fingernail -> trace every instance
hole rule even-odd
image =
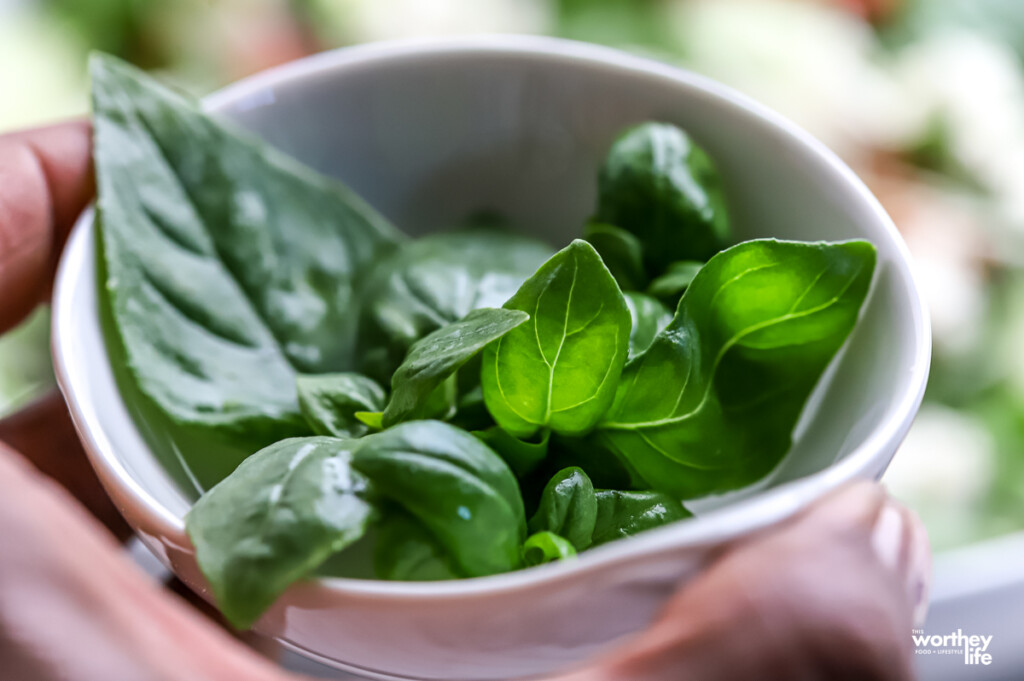
[[[879,561],[887,568],[895,572],[900,569],[900,559],[904,549],[904,534],[905,526],[903,516],[899,509],[891,504],[886,504],[880,512],[872,534],[872,547]]]
[[[923,627],[928,611],[929,604],[931,573],[931,551],[926,530],[921,522],[915,515],[911,514],[910,521],[911,536],[910,545],[910,554],[908,562],[907,581],[908,593],[913,609],[913,620],[915,628]]]

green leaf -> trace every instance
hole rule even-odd
[[[485,430],[477,431],[472,433],[495,451],[506,462],[517,477],[521,478],[532,472],[544,459],[547,453],[550,436],[550,432],[544,431],[538,441],[525,441],[514,437],[497,426]]]
[[[594,247],[623,291],[636,291],[643,290],[647,283],[648,277],[644,269],[643,248],[636,236],[625,230],[610,224],[589,222],[584,229],[584,239]]]
[[[624,295],[631,319],[631,328],[629,340],[629,360],[642,353],[650,346],[654,339],[672,320],[672,313],[664,305],[654,298],[638,293],[631,292]]]
[[[577,556],[577,552],[571,542],[555,533],[547,531],[542,531],[532,535],[524,542],[522,552],[524,565],[530,567],[558,560],[563,560]]]
[[[652,491],[638,491],[598,490],[596,494],[597,516],[592,537],[594,546],[630,536],[662,525],[692,517],[680,502],[663,493]]]
[[[790,448],[792,431],[815,384],[853,329],[871,282],[876,258],[874,246],[862,240],[831,244],[757,240],[743,243],[719,254],[704,266],[684,295],[672,323],[658,335],[649,349],[626,366],[613,405],[598,426],[602,441],[652,488],[686,499],[742,487],[760,479],[774,468]]]
[[[693,280],[705,263],[695,261],[679,261],[671,264],[666,271],[651,282],[647,289],[647,294],[660,300],[674,309],[683,293]]]
[[[590,479],[581,468],[575,467],[561,470],[549,481],[542,494],[538,510],[530,520],[528,526],[529,531],[534,533],[548,531],[563,537],[571,543],[578,552],[590,547],[597,517],[597,504],[594,488]]]
[[[520,545],[525,535],[525,519],[521,495],[515,477],[501,458],[471,434],[439,421],[418,421],[405,423],[356,441],[352,466],[372,481],[376,492],[401,506],[430,532],[439,546],[451,557],[453,567],[468,578],[513,570],[518,566]]]
[[[597,220],[617,226],[635,235],[643,246],[646,271],[653,276],[663,272],[671,262],[682,260],[706,260],[725,246],[729,238],[728,220],[718,172],[711,158],[679,128],[666,123],[644,123],[628,130],[615,141],[599,174]]]
[[[239,466],[236,471],[202,497],[186,516],[186,530],[196,550],[197,561],[210,586],[221,610],[234,626],[247,629],[290,584],[308,575],[329,557],[362,537],[374,511],[364,499],[367,480],[349,468],[348,442],[334,438],[312,437],[283,440],[252,455]]]
[[[388,508],[377,526],[374,553],[374,570],[378,579],[405,581],[436,581],[459,578],[458,574],[452,569],[446,556],[429,531],[409,514],[397,508]]]
[[[362,335],[365,372],[385,381],[399,364],[412,344],[432,331],[460,320],[476,309],[501,307],[553,252],[550,246],[524,236],[498,231],[471,229],[462,231],[430,235],[408,243],[376,267],[368,283]]]
[[[505,305],[506,309],[519,309],[531,315],[530,320],[486,347],[483,353],[481,382],[487,406],[498,425],[517,438],[528,439],[545,426],[559,433],[574,435],[589,431],[609,406],[628,351],[630,316],[619,288],[593,248],[584,241],[577,240],[554,256],[533,275]]]
[[[356,412],[378,411],[383,408],[386,398],[384,390],[373,380],[356,373],[337,373],[314,375],[298,375],[297,380],[299,407],[315,434],[343,438],[357,438],[366,434],[370,429],[355,416]]]
[[[360,422],[367,426],[373,431],[378,431],[383,430],[383,426],[382,422],[383,416],[383,412],[371,412],[361,411],[359,412],[355,412],[353,416]]]
[[[472,311],[464,319],[436,330],[413,344],[403,362],[392,377],[392,396],[383,414],[383,426],[389,427],[399,422],[425,416],[424,409],[432,392],[489,343],[527,321],[530,315],[516,310],[486,308]]]
[[[201,112],[195,103],[155,83],[138,70],[110,57],[95,55],[91,61],[98,227],[100,231],[101,299],[109,318],[108,337],[136,387],[176,425],[218,435],[248,452],[288,435],[309,433],[297,403],[295,371],[315,373],[348,369],[354,361],[356,330],[352,311],[370,261],[393,246],[398,232],[347,188],[315,173],[249,135],[238,132]]]

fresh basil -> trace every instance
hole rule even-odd
[[[353,453],[352,465],[372,482],[376,492],[402,507],[430,532],[463,576],[480,576],[513,570],[518,566],[520,545],[524,538],[526,526],[522,498],[514,475],[502,459],[471,434],[439,421],[407,422],[357,441]]]
[[[545,426],[558,433],[573,435],[588,432],[609,406],[628,351],[630,315],[618,286],[591,245],[578,239],[547,261],[506,303],[505,308],[521,310],[531,315],[530,320],[484,348],[481,380],[486,404],[497,424],[515,437],[527,439]]]
[[[444,552],[427,529],[409,514],[399,509],[389,507],[382,513],[383,517],[377,527],[374,552],[374,568],[376,576],[380,579],[404,581],[435,581],[459,578],[459,573],[452,568]]]
[[[876,257],[874,246],[861,240],[834,244],[759,240],[746,242],[718,254],[703,267],[685,293],[672,323],[658,335],[649,349],[626,366],[613,405],[599,425],[602,441],[653,488],[683,499],[739,488],[758,480],[772,470],[791,446],[791,434],[808,396],[854,326],[872,280]]]
[[[568,540],[552,532],[546,531],[540,531],[528,537],[523,546],[523,562],[525,566],[531,567],[550,562],[568,559],[576,556],[577,552],[572,543]]]
[[[528,526],[529,530],[534,533],[548,531],[567,539],[579,552],[590,546],[597,516],[597,502],[593,485],[583,469],[575,467],[561,470],[549,481],[542,494],[538,510],[530,520]]]
[[[356,373],[338,373],[314,375],[298,375],[297,382],[299,406],[310,427],[316,434],[344,438],[357,438],[369,432],[369,427],[355,417],[356,412],[381,410],[385,405],[386,395],[383,389],[373,380]]]
[[[180,477],[210,488],[186,516],[186,529],[216,601],[233,624],[247,628],[292,582],[315,574],[424,580],[485,576],[574,556],[590,547],[689,517],[682,500],[742,487],[764,477],[784,457],[807,397],[853,328],[872,281],[876,252],[867,242],[810,243],[756,240],[729,248],[724,197],[714,163],[679,128],[654,122],[628,130],[614,143],[598,179],[598,209],[579,240],[560,250],[495,227],[502,219],[482,214],[472,228],[408,241],[351,192],[199,110],[197,105],[111,57],[92,61],[101,318],[121,393],[158,456],[168,457],[160,442],[172,440]]]
[[[597,221],[614,225],[634,234],[642,244],[647,272],[655,277],[673,262],[681,260],[705,261],[725,246],[729,237],[729,225],[718,171],[709,156],[678,127],[663,123],[644,123],[628,130],[615,141],[599,174]]]
[[[202,113],[194,102],[168,90],[117,59],[100,55],[91,60],[102,303],[109,318],[108,339],[140,392],[177,425],[219,437],[248,452],[287,436],[309,433],[297,403],[295,373],[346,370],[353,365],[356,336],[351,312],[361,294],[359,283],[373,260],[393,247],[398,235],[384,219],[346,188],[311,171],[263,143]]]
[[[532,441],[525,441],[514,437],[498,427],[493,427],[485,430],[474,431],[474,435],[483,441],[505,461],[518,478],[522,478],[532,472],[546,457],[551,432],[544,431],[539,438]]]
[[[671,321],[673,316],[671,311],[655,298],[642,294],[631,292],[624,295],[631,319],[631,329],[629,339],[629,360],[642,353],[650,346],[654,339]]]
[[[368,484],[363,476],[350,469],[349,443],[335,438],[310,437],[282,440],[250,456],[230,476],[204,495],[186,515],[186,530],[196,550],[196,559],[212,590],[219,607],[232,624],[241,629],[248,628],[291,583],[306,576],[331,555],[361,538],[374,512],[365,498]]]
[[[464,318],[473,310],[481,308],[500,308],[554,251],[549,246],[521,235],[477,229],[431,235],[408,243],[376,266],[368,282],[362,329],[363,366],[370,375],[385,380],[401,361],[410,346],[428,333]]]
[[[648,277],[644,269],[643,248],[636,236],[629,232],[613,225],[595,222],[589,222],[584,229],[584,239],[594,247],[623,291],[641,291],[647,285]]]
[[[649,491],[598,490],[595,495],[597,508],[596,520],[592,537],[594,546],[634,535],[638,533],[693,516],[679,501],[664,493]]]
[[[392,396],[383,414],[382,424],[385,428],[412,418],[425,416],[423,409],[432,393],[443,383],[489,343],[499,338],[529,319],[529,314],[516,310],[484,308],[475,310],[459,321],[436,330],[413,344],[405,358],[392,377]]]

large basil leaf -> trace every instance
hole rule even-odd
[[[486,347],[483,354],[481,381],[487,406],[498,425],[515,436],[525,440],[547,425],[555,432],[572,435],[584,433],[591,429],[610,404],[628,351],[630,326],[630,315],[618,286],[594,249],[586,242],[577,240],[554,256],[534,274],[504,306],[509,309],[518,309],[531,314],[530,320]]]
[[[248,628],[290,584],[308,575],[328,557],[361,538],[372,516],[372,508],[364,499],[366,479],[349,468],[348,442],[333,438],[311,437],[283,440],[249,457],[229,476],[202,497],[186,516],[186,530],[196,550],[197,562],[208,581],[221,611],[237,628]]]
[[[402,421],[424,416],[423,409],[433,391],[487,345],[529,319],[529,314],[516,310],[486,308],[475,310],[459,321],[436,330],[413,344],[404,360],[392,377],[392,396],[383,414],[382,424],[386,428]]]
[[[413,343],[432,331],[462,319],[475,309],[501,307],[553,252],[550,247],[533,239],[511,233],[481,229],[431,235],[408,243],[376,267],[366,289],[368,295],[362,332],[365,370],[372,376],[386,380]]]
[[[459,578],[459,574],[452,569],[443,551],[429,531],[408,513],[397,508],[389,507],[383,514],[383,519],[377,524],[374,553],[374,570],[378,579],[405,581],[436,581]]]
[[[591,222],[584,228],[584,239],[594,247],[623,291],[634,291],[643,290],[646,285],[648,278],[644,268],[642,245],[634,234],[613,225]]]
[[[629,292],[624,295],[631,319],[631,329],[629,339],[629,360],[642,353],[650,346],[654,339],[670,322],[673,316],[670,310],[656,299],[639,293]]]
[[[638,491],[598,490],[595,495],[597,508],[595,525],[592,537],[594,546],[637,534],[637,533],[676,521],[692,517],[680,502],[663,493],[651,491]]]
[[[746,486],[767,474],[790,448],[792,431],[812,389],[854,326],[872,280],[876,257],[874,247],[863,240],[831,244],[758,240],[743,243],[719,254],[706,264],[685,293],[673,321],[655,340],[649,349],[625,368],[613,405],[599,425],[602,440],[653,488],[684,499]]]
[[[501,458],[471,434],[439,421],[413,421],[363,438],[356,443],[352,465],[373,482],[375,491],[401,506],[429,531],[463,576],[480,576],[513,570],[518,566],[526,527],[522,499],[515,477]]]
[[[384,407],[386,395],[383,389],[373,380],[356,373],[334,373],[336,374],[298,375],[297,386],[300,409],[314,432],[319,435],[347,438],[358,438],[367,433],[370,428],[355,417],[355,412],[378,411]]]
[[[220,435],[248,451],[285,436],[309,432],[298,410],[294,373],[347,369],[354,361],[356,287],[371,260],[393,246],[395,230],[348,189],[305,168],[261,142],[219,122],[198,110],[195,103],[155,83],[137,70],[113,58],[98,55],[91,60],[101,265],[101,292],[123,360],[137,388],[177,425]]]
[[[558,535],[568,540],[578,552],[586,549],[591,543],[597,516],[597,504],[594,488],[590,479],[581,468],[574,467],[561,470],[549,481],[542,494],[538,510],[530,520],[528,526],[531,533],[547,531]]]
[[[678,260],[705,260],[724,247],[730,235],[720,179],[713,160],[678,127],[662,123],[644,123],[628,130],[615,141],[599,174],[597,221],[615,225],[634,234],[642,244],[648,273],[653,276],[660,274],[671,263]]]

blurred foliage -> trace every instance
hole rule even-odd
[[[1024,3],[1020,0],[908,0],[881,29],[881,35],[884,41],[892,46],[902,46],[939,31],[968,31],[982,34],[1011,47],[1024,59]]]

